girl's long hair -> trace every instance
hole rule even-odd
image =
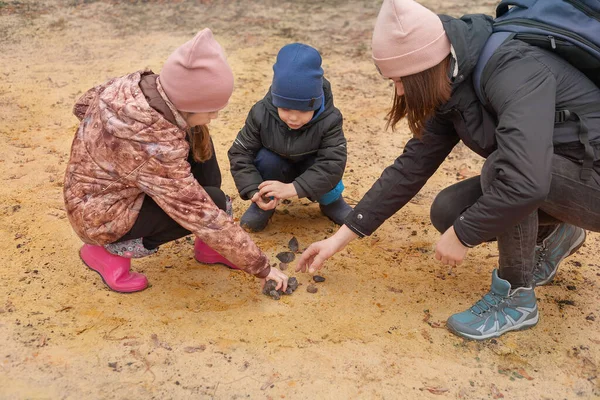
[[[188,136],[193,157],[195,161],[200,162],[204,162],[210,159],[213,154],[210,136],[208,126],[204,125],[195,126],[188,129]]]
[[[407,117],[408,125],[410,130],[415,137],[420,138],[426,122],[428,118],[432,116],[437,108],[448,101],[451,96],[451,84],[448,74],[450,64],[451,54],[437,65],[422,72],[412,75],[407,76],[400,78],[404,87],[404,96],[398,96],[396,91],[394,91],[394,98],[392,107],[386,117],[387,121],[386,128],[391,127],[394,131],[396,125],[402,118]]]

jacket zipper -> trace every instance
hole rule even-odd
[[[570,4],[584,13],[588,16],[592,18],[600,21],[600,12],[593,9],[589,6],[577,0],[564,0],[565,2]]]
[[[535,23],[530,20],[522,19],[515,19],[511,20],[496,22],[494,26],[510,25],[514,24],[552,31],[577,41],[581,42],[585,44],[589,47],[600,53],[600,48],[593,43],[579,35],[573,33],[559,28],[553,27],[543,24]]]

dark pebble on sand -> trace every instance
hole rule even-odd
[[[567,289],[572,291],[576,290],[576,286],[574,285],[567,285]]]
[[[284,293],[287,295],[291,295],[293,293],[294,289],[292,289],[292,288],[288,286],[286,289],[286,291]]]
[[[276,255],[276,256],[280,261],[284,263],[288,263],[292,262],[295,258],[295,254],[292,252],[282,252]]]
[[[271,290],[269,293],[270,296],[275,300],[279,300],[280,298],[280,293],[276,290]]]
[[[263,288],[263,294],[268,295],[270,295],[270,292],[275,290],[277,286],[277,282],[273,280],[268,280]]]
[[[286,263],[281,263],[279,264],[279,268],[281,271],[285,271],[288,267],[289,265]]]
[[[299,284],[296,278],[294,277],[290,277],[288,281],[288,288],[291,288],[293,292],[294,291],[298,288]]]
[[[311,284],[310,283],[307,287],[307,292],[312,293],[313,293],[313,294],[318,292],[318,288],[315,286]]]
[[[288,244],[289,249],[293,252],[297,252],[299,248],[299,244],[297,239],[294,237],[292,237]]]
[[[325,280],[325,278],[321,276],[317,275],[313,276],[313,278],[314,282],[318,283],[326,281]]]

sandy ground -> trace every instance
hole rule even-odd
[[[226,50],[236,77],[236,89],[229,106],[211,126],[228,194],[236,194],[225,154],[251,107],[268,90],[274,58],[280,46],[295,41],[307,42],[322,51],[326,75],[332,82],[336,104],[343,112],[350,153],[345,179],[348,199],[358,200],[387,165],[400,154],[409,134],[403,125],[397,133],[385,132],[383,118],[391,103],[392,87],[379,77],[370,60],[370,37],[380,1],[96,1],[92,0],[28,1],[2,0],[0,4],[0,255],[0,399],[253,398],[262,399],[370,398],[559,399],[600,397],[599,234],[590,234],[584,247],[564,263],[553,285],[537,289],[541,318],[536,328],[482,343],[461,340],[443,328],[446,317],[467,307],[489,288],[491,270],[497,265],[497,246],[485,245],[471,251],[465,264],[453,272],[434,261],[431,249],[438,236],[428,219],[429,205],[438,190],[478,171],[484,161],[460,145],[416,198],[382,226],[375,236],[355,242],[328,262],[317,294],[306,293],[309,275],[297,276],[303,285],[295,294],[276,302],[259,293],[259,281],[242,273],[194,262],[190,239],[163,246],[157,255],[134,262],[134,269],[145,273],[153,286],[142,292],[125,296],[108,290],[96,274],[83,266],[77,252],[81,244],[66,219],[62,197],[62,180],[77,120],[70,112],[75,99],[87,89],[112,77],[148,67],[158,72],[168,53],[209,25]],[[279,210],[266,231],[253,236],[272,260],[295,235],[302,248],[331,234],[336,228],[308,201],[295,201]],[[463,13],[493,11],[492,1],[425,1],[433,10],[457,16]],[[239,217],[247,205],[234,195],[235,216]]]

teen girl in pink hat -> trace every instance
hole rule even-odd
[[[202,263],[221,263],[236,269],[241,269],[259,278],[276,280],[279,288],[286,289],[288,277],[277,269],[270,267],[268,259],[227,212],[228,199],[221,190],[221,175],[207,126],[227,104],[233,90],[233,75],[221,47],[209,29],[204,29],[192,39],[174,51],[165,63],[159,76],[149,71],[140,71],[111,80],[87,91],[75,104],[74,113],[81,121],[73,142],[70,159],[65,176],[64,193],[68,217],[75,231],[84,243],[80,255],[84,263],[99,274],[110,289],[120,292],[133,292],[145,289],[149,283],[144,275],[130,271],[131,259],[154,254],[160,245],[192,233],[195,237],[195,258]]]
[[[369,235],[415,196],[459,141],[486,159],[481,175],[458,183],[442,191],[432,204],[431,221],[442,234],[436,245],[435,258],[445,264],[460,265],[471,247],[497,238],[499,251],[499,267],[493,271],[491,290],[466,311],[452,315],[446,324],[452,332],[469,339],[484,339],[535,326],[539,317],[534,288],[546,284],[554,278],[560,262],[583,245],[587,230],[600,231],[600,89],[580,71],[552,53],[516,39],[505,41],[489,60],[482,76],[483,89],[489,108],[480,102],[474,89],[472,75],[482,49],[492,31],[492,19],[484,15],[466,15],[459,19],[435,14],[413,0],[384,0],[373,33],[373,59],[380,73],[396,85],[394,104],[388,115],[388,124],[393,128],[404,117],[414,137],[406,143],[403,153],[382,175],[345,220],[345,224],[331,238],[312,244],[299,259],[298,270],[313,272],[323,267],[324,261],[357,237]],[[587,153],[580,141],[580,125],[575,121],[554,124],[556,109],[582,110],[578,115],[585,124],[594,159],[591,177],[582,180],[582,161]]]

